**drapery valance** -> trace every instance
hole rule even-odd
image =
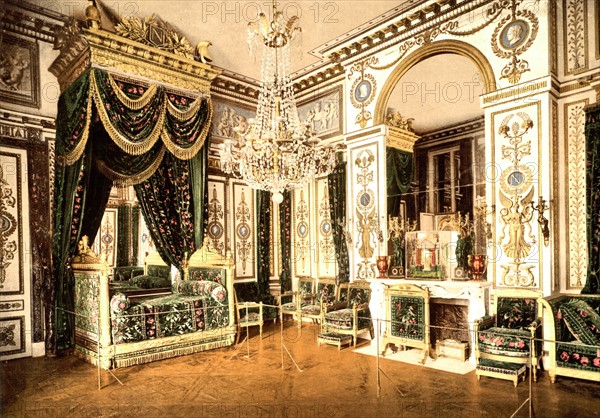
[[[74,278],[69,264],[76,251],[78,242],[86,234],[93,243],[113,185],[125,186],[134,185],[140,204],[140,208],[158,252],[165,261],[181,269],[186,254],[190,255],[202,245],[205,215],[207,153],[209,132],[212,116],[212,106],[209,98],[190,98],[168,91],[160,85],[145,86],[136,81],[119,80],[101,69],[88,69],[64,91],[59,100],[57,122],[53,246],[54,304],[56,308],[55,323],[48,323],[47,348],[50,353],[73,344],[74,319],[72,315],[74,304]]]
[[[89,69],[61,95],[57,123],[57,153],[59,162],[70,165],[79,160],[86,146],[89,137],[92,114],[95,109],[104,128],[114,144],[128,155],[144,155],[153,150],[153,158],[164,155],[163,146],[179,160],[189,160],[202,148],[208,135],[212,118],[212,101],[201,98],[192,99],[173,93],[167,92],[162,86],[152,85],[147,87],[115,79],[110,73],[97,69]],[[139,177],[131,180],[131,172],[120,178],[113,175],[115,181],[123,181],[125,186],[141,182]],[[153,172],[146,172],[143,177],[149,177]]]

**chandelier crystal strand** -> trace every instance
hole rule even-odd
[[[336,148],[331,146],[323,146],[310,127],[301,123],[298,114],[291,77],[291,45],[297,33],[301,32],[296,16],[286,20],[281,12],[277,11],[274,1],[273,6],[273,20],[268,22],[267,17],[261,12],[259,22],[249,24],[249,50],[254,51],[255,45],[263,50],[261,72],[261,85],[255,119],[250,119],[248,128],[244,131],[236,130],[237,136],[234,140],[226,140],[221,147],[221,163],[223,171],[245,181],[250,187],[271,192],[275,202],[280,203],[283,198],[281,192],[301,187],[316,176],[327,175],[334,169]]]

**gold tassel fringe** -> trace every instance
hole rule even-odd
[[[208,99],[208,115],[201,132],[194,145],[188,148],[184,148],[177,145],[171,138],[166,129],[163,129],[161,136],[162,141],[170,152],[177,158],[181,160],[188,160],[194,157],[204,144],[208,135],[211,125],[213,114],[212,100]],[[197,102],[202,101],[198,97]]]
[[[140,110],[153,100],[156,94],[157,90],[157,84],[151,84],[147,89],[143,95],[137,99],[132,99],[125,94],[119,87],[111,74],[107,73],[110,84],[119,100],[123,104],[129,108],[133,110]]]
[[[108,167],[106,165],[103,161],[97,161],[97,167],[101,173],[112,181],[116,187],[124,187],[136,185],[146,180],[153,175],[162,162],[166,151],[165,147],[161,147],[158,155],[149,167],[141,172],[134,175],[127,176],[116,172]]]
[[[86,146],[89,136],[89,130],[91,121],[92,107],[92,94],[93,88],[91,78],[88,93],[88,100],[86,112],[87,112],[84,130],[81,136],[81,139],[75,148],[69,153],[63,156],[59,156],[59,163],[62,164],[71,165],[80,159]]]

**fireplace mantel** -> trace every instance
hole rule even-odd
[[[374,323],[376,338],[380,338],[385,328],[385,301],[384,294],[385,288],[396,284],[407,283],[416,285],[429,290],[430,295],[430,299],[446,299],[450,303],[465,305],[468,307],[470,358],[470,363],[475,364],[473,345],[473,325],[474,321],[486,315],[489,304],[489,297],[492,283],[487,281],[451,281],[403,279],[383,279],[380,278],[368,280],[372,288],[370,306],[371,313]],[[377,344],[374,339],[373,344]]]

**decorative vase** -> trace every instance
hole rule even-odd
[[[388,256],[383,255],[385,256],[377,256],[377,259],[376,264],[379,271],[379,278],[387,278],[388,262]]]
[[[482,280],[482,276],[485,274],[487,266],[487,256],[480,254],[473,254],[468,256],[468,263],[471,268],[473,279],[477,281]]]

